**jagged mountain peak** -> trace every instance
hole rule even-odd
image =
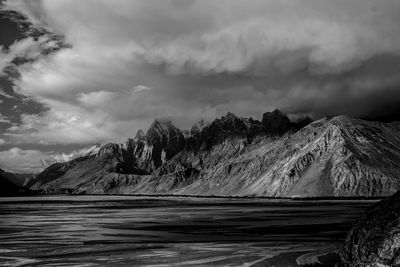
[[[222,133],[237,133],[242,132],[247,130],[247,127],[245,121],[237,116],[230,112],[229,111],[226,115],[216,119],[208,126],[204,129],[211,131],[216,134],[215,132],[219,131]]]
[[[145,134],[143,130],[141,129],[139,129],[136,134],[134,138],[135,139],[141,139],[145,138]]]
[[[201,132],[201,139],[202,139],[200,143],[208,149],[214,145],[222,142],[230,138],[237,138],[235,137],[243,138],[252,137],[254,136],[253,132],[258,134],[259,130],[250,129],[252,125],[250,124],[248,120],[238,117],[232,113],[228,112],[226,115],[216,119],[204,128]]]
[[[230,120],[239,118],[235,115],[235,114],[231,112],[227,112],[227,114],[221,118],[223,119]]]
[[[263,115],[263,117],[280,118],[287,118],[287,115],[281,111],[277,109],[274,110],[270,112],[265,112]]]
[[[163,119],[155,119],[149,128],[146,134],[147,139],[151,139],[157,136],[161,135],[168,136],[172,133],[181,133],[181,132],[177,127],[173,125],[171,120]]]
[[[96,155],[98,158],[98,156],[109,155],[115,155],[119,153],[120,151],[120,146],[118,144],[114,143],[109,143],[107,144],[106,144],[101,147]]]
[[[151,143],[157,140],[163,142],[163,141],[167,142],[171,139],[176,138],[183,137],[182,131],[175,126],[174,126],[170,120],[159,119],[155,119],[148,130],[146,134],[146,136],[147,140]]]
[[[169,160],[171,158],[183,149],[185,145],[185,138],[181,130],[174,126],[170,120],[156,119],[152,124],[147,132],[146,137],[147,145],[151,146],[151,159],[153,168],[157,168],[162,165],[165,160]]]
[[[172,121],[168,119],[158,118],[156,118],[152,123],[150,127],[150,128],[157,127],[173,126]]]
[[[200,119],[197,123],[197,125],[202,126],[206,126],[207,124],[204,119]]]
[[[237,116],[233,113],[231,112],[227,112],[227,114],[219,118],[217,118],[210,124],[226,124],[224,125],[239,123],[244,121],[244,119]]]
[[[285,114],[280,111],[276,109],[273,111],[264,113],[262,119],[262,125],[266,134],[269,135],[281,135],[290,130],[291,128],[291,124],[289,119]]]
[[[271,112],[265,112],[271,114],[272,114],[276,116],[286,116],[286,114],[278,109],[275,109]]]
[[[190,130],[190,135],[193,136],[200,133],[207,125],[208,127],[208,125],[205,121],[204,119],[200,119],[197,123],[193,124],[193,125]]]

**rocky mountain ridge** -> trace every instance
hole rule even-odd
[[[400,153],[397,148],[400,144],[400,125],[395,123],[389,124],[363,121],[342,116],[322,119],[307,125],[309,119],[294,123],[289,120],[287,116],[276,110],[265,114],[260,122],[251,118],[240,118],[231,113],[215,120],[207,125],[201,123],[185,134],[168,121],[155,120],[145,135],[142,130],[123,144],[107,144],[95,155],[79,158],[69,162],[52,165],[34,179],[30,185],[32,189],[38,189],[48,193],[59,192],[109,194],[170,194],[193,195],[248,196],[292,197],[355,196],[383,196],[392,194],[400,188]]]

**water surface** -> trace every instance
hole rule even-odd
[[[0,198],[0,265],[5,266],[154,266],[296,266],[315,263],[322,260],[329,263],[334,260],[334,252],[339,248],[352,224],[375,200],[302,200],[237,199],[158,197],[96,196],[46,196],[39,197]]]

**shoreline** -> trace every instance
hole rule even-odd
[[[83,196],[120,197],[138,197],[161,198],[196,198],[203,199],[201,198],[210,199],[246,199],[285,200],[309,201],[322,200],[334,200],[338,201],[343,200],[343,201],[356,200],[382,200],[387,198],[390,196],[368,197],[359,196],[347,197],[279,197],[257,196],[229,196],[207,195],[193,195],[171,194],[29,194],[27,195],[4,196],[0,196],[0,200],[6,198],[10,199],[15,198],[19,198],[30,197],[34,198],[38,197],[75,196]]]

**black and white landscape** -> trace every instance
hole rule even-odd
[[[0,266],[373,266],[400,266],[400,205],[400,48],[400,2],[396,0],[153,0],[0,0]]]

